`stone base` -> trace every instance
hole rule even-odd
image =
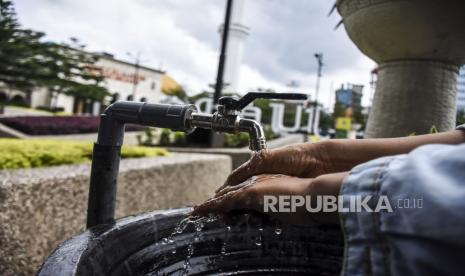
[[[413,133],[418,134],[428,134],[433,125],[440,131],[448,131],[454,129],[455,125],[456,103],[456,86],[459,67],[455,65],[436,61],[407,60],[381,63],[379,69],[378,81],[367,125],[365,138],[398,137],[407,136]]]

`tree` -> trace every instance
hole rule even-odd
[[[12,2],[8,0],[0,0],[0,81],[9,87],[27,92],[38,86],[46,87],[53,93],[62,93],[82,98],[89,98],[95,100],[101,100],[109,94],[105,88],[99,85],[103,78],[92,69],[92,65],[97,61],[97,57],[83,51],[84,45],[79,44],[78,39],[71,39],[71,44],[63,43],[59,44],[52,42],[43,41],[45,33],[22,28],[18,22]]]
[[[465,110],[461,109],[463,110],[458,110],[456,116],[456,124],[459,125],[465,124]]]
[[[333,114],[333,118],[336,120],[338,117],[342,117],[345,116],[345,109],[343,105],[341,103],[337,102],[336,102],[334,106]]]
[[[365,129],[366,121],[364,114],[363,114],[360,106],[353,111],[353,118],[354,122],[359,124],[361,125],[361,129]]]
[[[329,114],[322,110],[320,110],[320,119],[319,126],[323,132],[327,132],[329,129],[334,128],[334,118]]]

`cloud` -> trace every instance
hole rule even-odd
[[[141,52],[144,64],[156,68],[161,67],[192,91],[199,92],[215,81],[220,41],[218,27],[222,22],[224,15],[225,1],[201,0],[136,0],[132,1],[120,0],[82,0],[78,1],[66,0],[16,0],[15,4],[22,24],[27,27],[46,32],[49,39],[59,41],[65,40],[72,36],[77,37],[88,46],[89,50],[110,52],[122,59],[129,59],[125,52]],[[333,29],[339,20],[339,15],[326,16],[334,1],[322,0],[246,0],[245,17],[245,24],[251,28],[251,32],[245,43],[240,87],[243,92],[260,87],[269,87],[280,91],[288,89],[285,85],[293,79],[301,83],[300,90],[314,92],[316,77],[316,62],[313,56],[314,52],[323,52],[325,61],[321,86],[320,99],[327,104],[329,97],[329,90],[332,82],[334,88],[346,82],[368,84],[370,70],[374,67],[374,63],[360,53],[347,36],[343,28]]]

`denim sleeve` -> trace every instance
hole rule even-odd
[[[420,147],[408,154],[380,158],[355,167],[344,181],[341,191],[343,206],[348,207],[351,203],[350,199],[356,196],[371,197],[368,205],[375,211],[371,212],[364,209],[340,213],[341,223],[345,237],[345,251],[343,276],[364,275],[465,275],[465,144],[455,145],[429,145]],[[375,209],[381,197],[388,199],[391,210],[382,209],[377,213]]]

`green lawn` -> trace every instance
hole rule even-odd
[[[92,155],[92,143],[88,142],[63,141],[59,140],[36,140],[0,138],[0,169],[8,169],[25,168],[42,167],[90,162]],[[169,154],[168,151],[162,148],[131,146],[123,146],[121,156],[123,158],[131,158],[157,156],[165,156]]]

